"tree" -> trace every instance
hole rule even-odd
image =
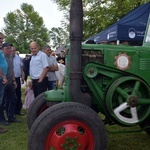
[[[140,6],[142,4],[149,1],[150,0],[82,0],[83,2],[84,14],[83,31],[84,35],[83,40],[87,39],[88,38],[93,35],[94,35],[103,30],[117,21],[125,15],[130,11],[136,7]],[[60,10],[63,10],[68,11],[68,15],[69,17],[69,14],[70,4],[71,0],[51,0],[54,2],[58,5]],[[65,26],[69,26],[68,24]],[[70,18],[68,17],[66,17],[66,18]]]
[[[50,34],[48,30],[45,26],[43,20],[43,18],[39,16],[39,15],[34,9],[32,5],[28,5],[27,3],[23,3],[21,6],[21,10],[18,9],[13,12],[9,12],[4,19],[5,25],[4,31],[6,36],[6,41],[11,43],[22,53],[29,53],[29,43],[32,41],[37,41],[41,47],[50,42]]]
[[[69,33],[66,32],[63,28],[59,27],[57,28],[52,28],[50,32],[50,37],[52,42],[53,48],[57,48],[56,49],[63,45],[66,45],[69,41],[69,35],[68,37]]]

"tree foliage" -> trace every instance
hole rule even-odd
[[[50,0],[52,1],[58,5],[58,8],[64,12],[64,18],[62,18],[62,27],[58,27],[58,28],[53,27],[50,32],[47,28],[46,29],[43,20],[43,18],[39,16],[39,14],[35,11],[32,5],[28,5],[27,3],[23,3],[21,6],[21,10],[17,9],[16,11],[8,13],[4,19],[5,25],[4,31],[5,31],[7,41],[13,43],[20,52],[25,53],[29,52],[29,45],[30,41],[36,40],[39,44],[41,47],[46,44],[51,43],[52,47],[58,48],[59,46],[67,44],[69,40],[69,32],[70,18],[69,14],[71,2],[71,0]],[[83,40],[84,40],[94,35],[103,30],[117,21],[125,15],[130,11],[142,4],[149,1],[150,0],[82,0],[83,2],[84,17],[83,20],[83,33],[84,35]]]
[[[28,53],[29,51],[29,43],[32,41],[37,41],[41,47],[48,43],[49,43],[50,39],[49,35],[50,35],[48,30],[45,26],[43,20],[43,18],[39,16],[39,15],[34,9],[32,5],[28,5],[27,3],[23,3],[21,6],[21,10],[18,9],[13,12],[9,12],[4,19],[5,25],[4,31],[6,36],[6,41],[11,43],[22,53]]]
[[[69,33],[64,30],[63,28],[59,27],[57,28],[52,28],[50,32],[51,41],[52,41],[53,48],[57,48],[56,49],[63,45],[66,45],[69,41],[69,35],[68,37]]]
[[[84,27],[83,31],[84,35],[84,39],[85,39],[103,30],[117,21],[125,15],[130,11],[144,3],[150,1],[148,0],[81,0],[83,1],[84,15],[84,22],[83,27]],[[68,16],[69,16],[69,11],[71,0],[51,0],[54,2],[58,5],[60,10],[67,10],[68,12]],[[69,26],[69,24],[65,24],[68,26]],[[67,18],[70,19],[68,18],[70,17],[65,17]]]

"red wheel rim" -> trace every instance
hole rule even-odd
[[[39,109],[38,115],[39,115],[43,112],[49,107],[45,104],[45,106],[44,104],[40,110]]]
[[[52,129],[48,134],[47,138],[46,139],[45,146],[45,150],[93,150],[94,148],[94,137],[92,132],[89,126],[88,126],[84,123],[79,121],[69,120],[59,123],[55,126]]]

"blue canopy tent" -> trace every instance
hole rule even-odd
[[[131,11],[117,22],[112,25],[99,33],[89,38],[85,41],[85,43],[89,43],[92,41],[98,44],[103,42],[104,41],[108,42],[115,41],[119,44],[120,41],[126,41],[130,43],[142,43],[143,41],[144,36],[147,22],[150,11],[150,2],[148,2],[138,7]]]

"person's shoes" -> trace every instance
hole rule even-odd
[[[8,130],[0,127],[0,134],[5,133],[8,131]]]
[[[14,119],[9,119],[8,122],[11,123],[20,123],[22,121],[15,119],[17,118],[12,118]]]
[[[24,116],[26,114],[22,113],[17,113],[16,115],[20,116]]]
[[[7,121],[5,120],[0,123],[5,126],[9,126],[11,124]]]

